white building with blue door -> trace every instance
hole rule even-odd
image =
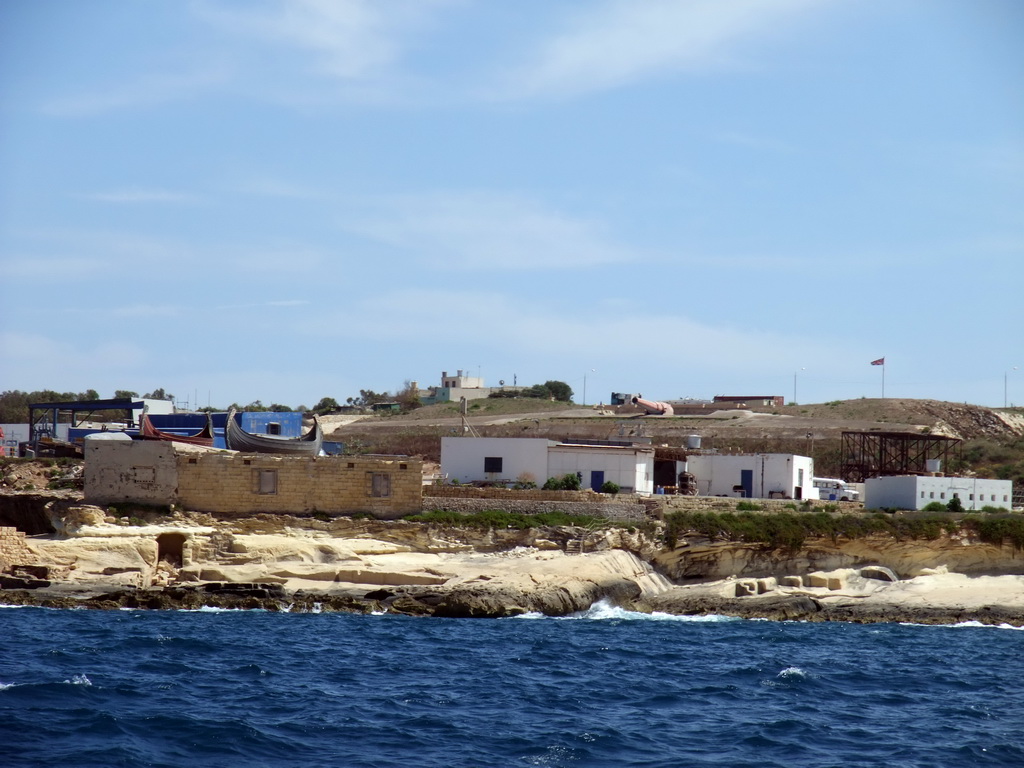
[[[813,486],[814,469],[813,458],[790,454],[709,454],[688,454],[686,466],[687,471],[694,475],[699,495],[758,498],[818,499],[817,489]]]
[[[653,490],[654,447],[650,446],[623,441],[554,441],[542,438],[445,437],[441,445],[441,475],[447,479],[467,483],[486,482],[509,485],[519,482],[532,481],[541,487],[550,477],[560,477],[566,474],[579,474],[582,487],[598,491],[606,481],[616,483],[624,493],[651,494]]]

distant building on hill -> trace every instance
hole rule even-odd
[[[715,395],[713,399],[713,403],[745,404],[746,406],[761,407],[779,407],[785,405],[784,396],[769,396],[765,395],[745,396]]]
[[[453,377],[444,370],[441,374],[441,386],[432,386],[425,390],[420,390],[416,387],[421,403],[425,405],[448,402],[458,402],[462,399],[471,400],[489,397],[493,392],[516,392],[523,388],[514,386],[508,388],[502,380],[497,387],[485,387],[483,378],[464,375],[463,369],[459,369]]]

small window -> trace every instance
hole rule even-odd
[[[926,492],[922,491],[920,492],[920,496],[922,499],[925,498],[925,493]]]
[[[934,492],[929,492],[929,498],[934,499]]]
[[[959,496],[958,492],[953,492],[953,498],[959,498]]]
[[[995,494],[991,494],[990,500],[993,501],[997,500],[996,499],[996,495]]]
[[[277,494],[277,488],[278,474],[277,470],[257,470],[258,478],[258,488],[257,493],[262,494]]]
[[[371,496],[376,497],[390,497],[391,491],[390,475],[386,473],[372,473],[371,488]]]
[[[974,494],[972,493],[970,494],[969,495],[969,500],[973,501],[974,499]]]
[[[189,458],[188,460],[188,464],[197,464],[197,459],[195,458]]]
[[[402,470],[406,470],[408,469],[408,465],[403,463],[399,465],[399,469]]]
[[[355,466],[354,462],[348,462],[346,467],[350,469],[355,468]]]
[[[267,425],[267,429],[266,434],[271,435],[281,435],[281,424],[277,422],[269,422]]]
[[[1008,500],[1008,496],[1004,494],[1003,497],[1003,502],[1007,502]]]
[[[941,492],[940,495],[940,499],[945,499],[945,492]]]
[[[503,461],[502,457],[484,457],[484,473],[502,473]]]

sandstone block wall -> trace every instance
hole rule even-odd
[[[121,502],[131,502],[159,505],[169,504],[173,496],[177,482],[176,453],[172,443],[161,441],[127,441],[85,440],[85,480],[84,487],[85,499],[92,504],[103,504]]]
[[[567,514],[580,516],[584,515],[604,517],[610,520],[626,522],[639,522],[648,518],[645,507],[630,496],[618,498],[593,493],[597,500],[587,501],[552,501],[540,499],[520,498],[505,498],[498,500],[490,498],[463,498],[431,496],[425,496],[422,501],[423,511],[444,510],[467,514],[496,509],[523,514],[536,514],[544,512],[561,511]],[[435,488],[428,488],[428,492],[432,493]]]
[[[178,483],[176,500],[188,509],[219,514],[250,514],[254,512],[348,514],[366,512],[384,520],[420,511],[422,503],[422,468],[420,459],[348,456],[289,457],[258,454],[204,453],[196,455],[182,454],[178,456]]]
[[[13,565],[21,565],[34,562],[26,543],[25,534],[14,527],[2,526],[0,530],[0,572],[8,572]]]
[[[425,489],[428,495],[435,498],[468,499],[481,499],[517,501],[545,501],[568,502],[602,503],[614,497],[598,493],[588,489],[577,491],[554,491],[537,489],[525,490],[515,490],[504,488],[483,488],[472,486],[434,485]]]

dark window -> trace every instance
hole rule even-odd
[[[269,422],[267,425],[267,435],[281,435],[281,427],[280,423],[274,422]]]
[[[258,494],[277,494],[277,485],[278,475],[277,470],[257,470],[258,474]]]
[[[371,496],[376,497],[390,497],[391,491],[390,475],[385,473],[372,473]]]
[[[502,457],[484,457],[484,473],[502,473],[503,460]]]

